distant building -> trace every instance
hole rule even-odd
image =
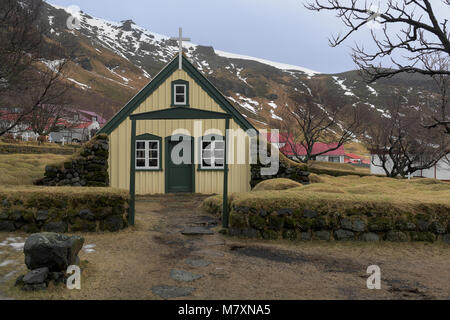
[[[67,109],[64,116],[58,120],[55,130],[48,135],[49,142],[62,143],[64,138],[64,143],[77,142],[84,142],[90,140],[100,129],[106,122],[106,119],[94,112],[83,110]],[[29,125],[26,116],[23,121],[13,128],[10,133],[17,139],[27,140],[28,141],[37,140],[38,136]],[[0,109],[0,127],[6,128],[15,123],[19,116],[21,111],[17,109]],[[55,119],[48,119],[48,123],[52,123]]]
[[[266,133],[260,133],[269,143],[273,144],[278,147],[283,154],[287,157],[294,160],[300,160],[296,157],[298,157],[303,159],[306,155],[306,150],[303,145],[293,142],[294,140],[293,135],[291,134],[281,132],[278,136],[274,136],[270,131]],[[345,163],[345,150],[344,146],[341,146],[335,150],[327,152],[316,157],[313,160],[324,162]],[[313,148],[313,154],[317,154],[330,149],[336,148],[338,144],[336,143],[329,144],[321,143],[316,143]],[[278,137],[278,143],[276,141]]]
[[[416,171],[411,177],[430,178],[446,181],[450,181],[450,156],[442,159],[434,166],[428,169]],[[381,165],[382,163],[379,154],[372,154],[371,165],[370,163],[371,174],[385,175],[385,172]],[[392,167],[392,162],[388,161],[386,166],[389,171]]]
[[[353,164],[367,165],[368,167],[370,164],[370,160],[369,160],[364,157],[351,153],[346,153],[344,162],[346,163]]]

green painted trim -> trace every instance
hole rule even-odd
[[[171,142],[172,136],[169,136],[164,139],[165,141],[165,193],[168,194],[169,192],[169,173],[170,167],[169,163],[170,159],[169,150],[169,142]],[[191,169],[191,189],[192,193],[195,193],[196,187],[195,174],[195,170],[194,155],[195,151],[194,146],[195,148],[194,141],[195,140],[193,137],[189,137],[191,140],[191,164],[192,162]],[[181,136],[188,137],[188,136],[180,134],[179,134],[175,136]]]
[[[202,163],[202,158],[201,154],[202,150],[202,142],[204,138],[209,137],[213,138],[220,137],[221,137],[224,142],[226,137],[214,134],[210,134],[202,137],[200,137],[197,139],[198,147],[198,155],[199,163],[197,167],[197,171],[206,172],[224,172],[224,168],[218,169],[220,168],[209,169],[203,168],[201,167]],[[216,139],[211,139],[214,140]]]
[[[159,154],[158,152],[159,158],[159,168],[153,169],[145,169],[135,168],[136,173],[137,172],[149,172],[154,171],[158,172],[159,171],[163,171],[162,154],[162,137],[148,133],[144,134],[143,134],[136,137],[136,141],[142,141],[155,140],[159,141]]]
[[[143,102],[149,96],[165,82],[169,78],[172,73],[176,71],[178,67],[177,58],[171,61],[138,93],[96,134],[110,134],[131,114],[140,106]]]
[[[225,142],[225,148],[224,177],[223,198],[223,209],[222,224],[223,228],[228,228],[229,224],[229,220],[228,199],[228,173],[229,175],[228,161],[227,156],[228,158],[229,136],[228,132],[230,124],[230,123],[229,119],[226,119],[226,128],[225,133],[226,131]]]
[[[135,169],[136,139],[136,121],[134,120],[132,121],[131,138],[131,151],[130,174],[130,201],[128,217],[128,221],[129,225],[134,226],[135,222]]]
[[[129,119],[136,120],[169,120],[192,119],[228,119],[232,117],[230,114],[218,112],[209,111],[201,109],[197,109],[185,107],[178,107],[174,108],[153,111],[139,114],[131,115]]]
[[[190,91],[189,82],[185,80],[180,79],[178,80],[172,81],[171,86],[171,106],[174,107],[189,107],[190,105]],[[186,104],[175,104],[174,97],[174,86],[177,85],[186,85]]]
[[[144,133],[146,134],[142,134],[136,137],[136,140],[157,140],[162,141],[162,137],[148,133]]]
[[[200,72],[191,64],[187,58],[183,56],[183,69],[187,72],[189,76],[195,80],[197,84],[201,86],[203,90],[207,92],[222,109],[227,112],[233,115],[233,118],[237,123],[244,131],[252,129],[258,131],[238,110],[234,107],[214,85]]]
[[[100,134],[105,133],[110,134],[130,115],[140,106],[145,99],[149,96],[178,69],[178,62],[179,56],[176,56],[171,62],[166,65],[155,78],[134,97],[97,133]],[[253,129],[257,131],[245,117],[243,117],[225,97],[191,64],[187,58],[183,56],[183,69],[210,95],[223,110],[232,115],[234,120],[238,123],[243,130]]]

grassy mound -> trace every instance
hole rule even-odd
[[[292,180],[283,178],[278,178],[280,179],[273,179],[264,181],[255,186],[255,188],[251,191],[256,191],[275,190],[284,190],[302,186],[301,184]]]

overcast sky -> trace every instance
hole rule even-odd
[[[113,21],[131,19],[138,25],[151,31],[170,36],[178,36],[178,27],[182,26],[186,36],[191,38],[193,43],[212,46],[216,49],[239,54],[247,55],[304,67],[321,72],[334,73],[356,69],[350,55],[350,47],[355,41],[369,45],[370,29],[366,27],[345,44],[333,49],[327,44],[330,34],[345,30],[341,22],[330,13],[319,13],[306,10],[302,4],[305,0],[125,0],[48,0],[48,2],[62,6],[78,5],[84,12],[97,17]],[[450,10],[443,6],[439,13],[441,16],[450,17]]]

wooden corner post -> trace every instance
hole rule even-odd
[[[129,225],[134,226],[135,224],[135,171],[136,165],[135,167],[136,157],[136,120],[132,120],[131,145],[131,149],[130,172],[130,203],[129,208],[128,221]]]
[[[230,123],[230,119],[226,118],[228,119],[225,119],[226,123],[225,130],[225,136],[224,159],[224,176],[223,199],[223,214],[222,219],[223,225],[222,223],[223,228],[228,228],[229,224],[229,218],[228,195],[228,175],[229,171],[228,164],[228,158],[229,132],[228,134]]]

